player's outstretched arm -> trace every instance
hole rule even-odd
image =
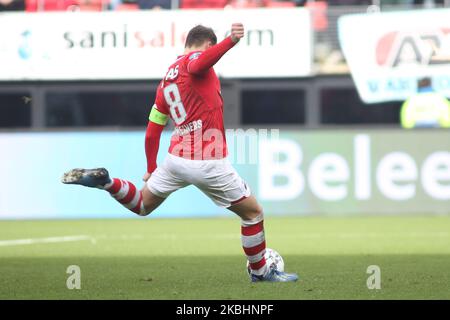
[[[189,62],[188,67],[188,72],[192,74],[201,74],[205,72],[210,68],[216,64],[224,54],[234,46],[244,35],[244,27],[242,23],[233,23],[230,36],[225,39],[219,43],[209,48],[202,53],[198,58],[193,60]]]

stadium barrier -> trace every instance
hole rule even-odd
[[[404,131],[393,129],[380,130],[360,130],[282,131],[275,134],[253,130],[240,130],[227,132],[231,160],[241,175],[245,178],[263,206],[267,215],[309,215],[316,214],[339,215],[390,214],[450,214],[450,139],[447,131],[433,130]],[[0,133],[1,160],[0,175],[2,182],[0,189],[0,219],[129,218],[134,216],[102,191],[62,184],[59,179],[66,170],[77,167],[106,167],[113,176],[128,179],[139,184],[145,171],[144,132],[139,131],[125,132],[111,132],[17,133]],[[174,193],[152,216],[156,217],[229,216],[229,211],[217,207],[201,192],[191,186]],[[158,162],[163,160],[169,145],[170,132],[163,132]]]

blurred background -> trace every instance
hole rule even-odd
[[[246,38],[217,65],[216,70],[221,79],[226,128],[279,129],[281,141],[258,139],[257,163],[235,163],[238,170],[248,181],[270,215],[442,214],[450,213],[450,109],[447,99],[450,94],[450,1],[438,0],[340,0],[326,1],[226,0],[0,0],[0,198],[0,219],[122,217],[132,217],[121,206],[98,192],[62,185],[59,181],[63,172],[74,167],[105,166],[115,176],[139,182],[145,170],[144,133],[157,86],[167,67],[183,50],[184,38],[191,27],[199,23],[213,27],[221,41],[233,22],[242,20],[247,30]],[[216,207],[198,191],[189,187],[175,194],[160,207],[158,217],[227,215],[226,211]],[[231,157],[251,152],[233,143],[235,137],[246,133],[229,131]],[[164,158],[173,127],[169,125],[162,138],[159,161]],[[283,154],[279,163],[273,162],[274,154]]]

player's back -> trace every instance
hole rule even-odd
[[[212,67],[200,74],[189,73],[189,65],[201,56],[202,52],[193,52],[186,55],[180,56],[169,68],[157,91],[156,105],[161,112],[169,114],[175,125],[175,129],[169,150],[172,154],[192,159],[209,159],[224,158],[227,154],[223,121],[223,101],[220,91],[220,83]]]

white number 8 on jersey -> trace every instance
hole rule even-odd
[[[173,83],[164,88],[164,95],[166,102],[169,106],[171,115],[175,123],[178,125],[184,122],[187,116],[184,106],[181,101],[181,96],[178,89],[177,84]]]

